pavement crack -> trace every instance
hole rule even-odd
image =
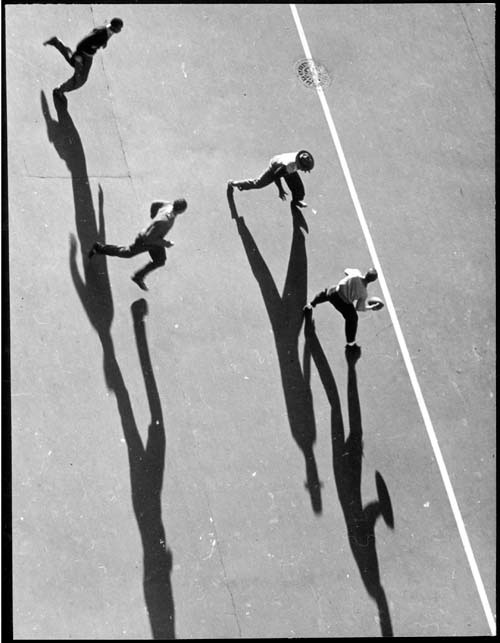
[[[238,638],[242,638],[242,634],[233,593],[231,589],[226,570],[223,557],[219,545],[219,539],[215,522],[211,508],[209,498],[205,489],[205,495],[207,504],[213,527],[213,533],[215,537],[215,546],[223,572],[225,586],[229,594],[233,609],[233,613],[238,630]]]
[[[459,9],[467,30],[475,51],[480,63],[487,83],[494,98],[495,96],[495,92],[493,87],[490,81],[484,64],[475,40],[473,35],[471,31],[467,20],[463,11],[462,7],[458,4]]]
[[[118,124],[114,107],[110,85],[104,62],[104,57],[101,55],[101,65],[108,95],[110,98],[111,110],[113,119],[117,133],[123,158],[127,172],[127,178],[129,178],[134,193],[137,206],[139,206],[139,202],[136,191],[134,182],[132,178],[123,140]],[[90,8],[94,25],[96,25],[96,22],[92,6]]]

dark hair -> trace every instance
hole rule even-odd
[[[118,28],[122,28],[123,26],[123,20],[115,17],[115,18],[112,19],[110,23],[112,27]]]
[[[365,278],[367,282],[371,282],[377,280],[378,276],[376,269],[372,268],[370,268],[366,273]]]
[[[300,150],[296,156],[296,162],[299,168],[305,170],[312,170],[314,166],[314,159],[311,153],[305,150]]]
[[[175,211],[179,213],[184,212],[187,208],[187,201],[183,198],[179,198],[181,199],[175,199],[173,203],[173,207]]]

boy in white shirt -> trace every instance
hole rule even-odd
[[[304,308],[304,314],[310,316],[314,307],[319,303],[330,302],[343,316],[345,320],[345,334],[348,347],[356,346],[355,342],[358,323],[358,311],[379,310],[384,306],[383,302],[377,298],[372,298],[372,302],[368,303],[367,285],[378,278],[377,270],[370,268],[364,275],[357,269],[345,269],[344,273],[346,276],[335,285],[318,292]]]
[[[282,200],[286,200],[286,193],[283,188],[281,181],[282,177],[284,179],[292,193],[292,205],[296,205],[300,207],[307,207],[307,203],[303,201],[305,194],[305,189],[302,181],[297,171],[310,172],[314,166],[314,160],[311,154],[305,150],[301,150],[297,152],[280,154],[275,156],[270,160],[268,168],[257,178],[236,181],[232,180],[228,182],[228,190],[231,194],[235,186],[240,190],[260,189],[274,182],[278,188],[279,196]]]
[[[174,243],[164,238],[171,229],[177,216],[187,210],[187,202],[183,198],[172,201],[155,201],[151,204],[150,213],[151,218],[155,220],[140,232],[132,244],[128,246],[120,246],[95,242],[88,253],[89,260],[96,254],[101,254],[126,258],[130,258],[144,252],[149,252],[152,261],[132,275],[131,279],[143,290],[148,291],[143,279],[149,272],[166,264],[166,253],[165,248],[173,247]]]

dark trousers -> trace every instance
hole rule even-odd
[[[60,86],[59,89],[64,92],[72,91],[79,88],[84,85],[87,80],[93,61],[93,56],[77,52],[73,53],[71,49],[63,44],[57,37],[52,43],[54,47],[56,47],[66,60],[75,70],[73,76]]]
[[[150,272],[166,264],[166,251],[164,247],[160,246],[144,244],[138,236],[131,246],[120,246],[109,244],[98,244],[95,249],[98,254],[102,254],[110,256],[115,256],[123,258],[130,258],[145,252],[149,252],[152,261],[147,264],[141,269],[134,273],[134,277],[142,279]]]
[[[275,169],[272,165],[257,178],[238,181],[233,182],[235,186],[242,190],[260,189],[269,185],[275,181],[275,177],[274,173]],[[297,171],[290,174],[285,174],[282,178],[284,179],[288,186],[292,195],[292,201],[298,201],[303,200],[305,193],[305,188]]]
[[[358,322],[358,314],[353,304],[345,302],[337,292],[332,293],[330,288],[327,288],[316,294],[314,298],[311,301],[311,305],[315,306],[316,304],[328,301],[341,313],[345,320],[345,331],[346,341],[349,343],[354,342],[356,337]]]

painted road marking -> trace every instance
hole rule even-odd
[[[391,318],[404,360],[433,450],[456,522],[461,539],[490,629],[492,635],[496,636],[496,624],[479,571],[449,476],[429,414],[427,409],[391,297],[363,211],[361,207],[343,151],[322,86],[316,83],[316,89],[336,150],[361,227],[363,231],[373,264],[378,273],[378,277],[385,297],[387,308]],[[310,59],[314,69],[313,59],[295,4],[289,4],[306,58]]]

